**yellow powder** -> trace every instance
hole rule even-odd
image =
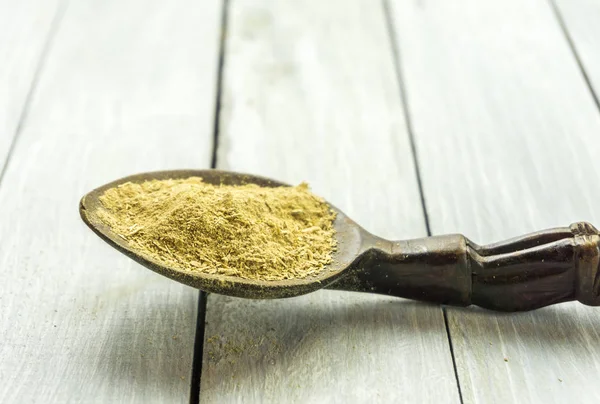
[[[153,180],[139,184],[126,183],[106,191],[100,198],[103,207],[99,209],[98,216],[116,233],[141,253],[164,265],[175,269],[233,276],[255,280],[270,281],[305,277],[317,274],[332,260],[332,253],[336,245],[333,226],[335,215],[324,200],[311,193],[306,183],[293,187],[266,188],[255,185],[229,186],[215,186],[204,182],[198,176],[185,179]]]

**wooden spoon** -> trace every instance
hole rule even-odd
[[[302,295],[322,288],[376,293],[449,305],[466,306],[473,304],[497,311],[524,311],[566,301],[577,300],[588,305],[600,305],[600,235],[594,227],[587,223],[577,223],[568,227],[545,230],[491,245],[479,246],[460,234],[437,236],[405,241],[388,241],[370,234],[338,209],[331,205],[337,216],[334,224],[338,246],[331,264],[314,277],[276,281],[251,280],[230,276],[189,271],[167,267],[138,251],[125,240],[117,235],[98,218],[99,197],[108,189],[126,182],[138,183],[154,179],[178,179],[196,176],[211,184],[239,185],[251,183],[266,187],[288,186],[281,182],[253,175],[215,170],[179,170],[145,173],[127,177],[102,186],[85,195],[80,202],[80,214],[85,223],[106,242],[131,258],[150,269],[179,282],[209,292],[248,298],[280,298]]]

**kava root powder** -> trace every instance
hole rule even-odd
[[[268,188],[251,184],[238,186],[221,185],[217,186],[206,183],[198,176],[185,179],[154,180],[141,183],[125,183],[106,191],[100,198],[102,206],[97,213],[101,220],[139,252],[162,264],[179,270],[198,271],[264,281],[304,278],[319,273],[331,260],[336,244],[333,225],[335,214],[324,200],[311,193],[306,183],[293,187]]]

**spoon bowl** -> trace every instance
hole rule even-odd
[[[254,175],[216,170],[176,170],[144,173],[123,178],[100,187],[88,193],[81,199],[79,207],[81,218],[98,236],[115,248],[144,266],[171,279],[204,291],[246,298],[281,298],[302,295],[322,288],[383,294],[449,305],[466,306],[473,304],[492,310],[505,311],[524,311],[572,300],[595,306],[600,305],[600,234],[592,225],[582,222],[566,227],[545,230],[481,247],[459,234],[444,235],[404,241],[388,241],[370,234],[333,205],[328,205],[337,213],[334,225],[337,247],[332,256],[332,262],[315,275],[305,278],[274,281],[252,280],[236,277],[168,267],[140,251],[102,222],[98,216],[98,210],[101,206],[100,198],[106,190],[128,182],[139,183],[151,180],[180,179],[200,176],[206,183],[230,185],[255,184],[262,187],[289,186],[278,181]]]
[[[362,241],[366,232],[332,204],[330,208],[337,213],[334,225],[338,248],[332,253],[332,262],[316,275],[304,278],[273,281],[252,280],[243,278],[168,267],[142,252],[117,234],[98,217],[98,209],[102,206],[99,198],[107,190],[128,182],[139,183],[152,180],[183,179],[191,177],[201,177],[204,182],[215,185],[236,185],[255,184],[262,187],[277,187],[290,185],[275,180],[253,175],[217,170],[175,170],[169,171],[152,172],[129,176],[104,185],[86,194],[80,201],[80,214],[84,222],[101,238],[113,247],[144,266],[162,275],[187,285],[209,292],[248,298],[278,298],[295,296],[311,292],[322,288],[337,280],[351,265],[364,249]]]

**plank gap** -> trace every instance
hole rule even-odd
[[[459,396],[460,404],[464,403],[460,381],[456,362],[455,357],[454,349],[452,341],[447,312],[447,307],[442,308],[443,313],[444,321],[446,329],[446,333],[448,338],[449,347],[452,358],[453,367],[455,375]]]
[[[396,34],[390,12],[390,8],[387,0],[382,0],[385,19],[386,28],[388,35],[393,56],[393,63],[398,83],[399,97],[400,97],[407,130],[418,188],[423,215],[426,229],[428,237],[432,235],[426,205],[425,196],[423,190],[421,175],[417,154],[413,128],[409,111],[407,95],[404,83],[404,78],[402,72],[399,47],[396,38]]]
[[[382,7],[362,2],[276,2],[257,0],[230,4],[217,167],[279,178],[291,183],[307,180],[316,191],[375,233],[392,238],[423,237],[426,232],[406,127],[397,89],[397,79]],[[242,397],[248,402],[375,401],[459,401],[440,307],[364,295],[321,291],[301,297],[264,302],[210,295],[207,310],[203,370],[200,401],[212,402],[235,401]],[[393,206],[387,218],[374,214]],[[388,389],[392,384],[403,388]]]
[[[188,402],[197,320],[198,292],[154,274],[113,250],[85,228],[76,212],[78,199],[91,188],[129,173],[198,165],[210,167],[222,0],[203,2],[201,6],[187,0],[156,4],[140,1],[72,2],[58,14],[44,62],[37,68],[60,1],[47,6],[43,1],[31,0],[26,4],[45,5],[29,19],[28,7],[18,7],[14,24],[44,27],[12,31],[29,35],[24,44],[35,44],[35,54],[23,45],[28,54],[7,53],[13,66],[3,78],[11,78],[22,65],[27,71],[27,80],[14,87],[19,109],[13,108],[10,136],[15,133],[19,120],[23,121],[0,191],[0,266],[4,270],[0,286],[0,357],[0,402],[35,401],[42,397],[47,402],[81,401],[114,402]],[[33,76],[38,80],[30,91]],[[28,108],[21,118],[28,97]]]
[[[574,46],[566,40],[547,1],[524,3],[519,1],[495,2],[461,1],[459,6],[438,2],[413,3],[389,0],[400,49],[415,134],[432,233],[462,232],[481,244],[579,220],[594,221],[594,189],[584,186],[599,177],[592,157],[598,154],[599,108],[588,95],[594,79],[594,18],[589,16],[593,9],[580,10],[585,1],[571,7],[573,16],[556,0],[581,60],[573,59]],[[452,349],[464,402],[561,402],[566,401],[599,402],[590,377],[598,365],[594,335],[597,312],[578,304],[565,304],[525,314],[508,315],[475,309],[446,308],[447,324],[452,336]],[[582,63],[589,78],[582,75]]]
[[[548,0],[549,3],[552,10],[561,29],[561,30],[565,37],[569,47],[576,61],[580,71],[591,94],[597,109],[600,111],[600,101],[594,89],[589,76],[584,66],[576,47],[572,37],[567,27],[564,19],[555,1],[556,0]]]
[[[393,59],[394,67],[398,81],[398,85],[399,95],[402,101],[403,112],[405,117],[406,126],[413,159],[414,167],[427,235],[432,236],[429,220],[419,164],[414,133],[409,108],[409,103],[405,86],[404,85],[404,77],[402,72],[399,45],[396,39],[397,37],[391,16],[391,12],[388,0],[382,0],[385,17],[385,21],[393,55]],[[456,382],[460,403],[464,403],[457,367],[453,346],[451,334],[449,328],[447,312],[446,308],[442,307],[444,322]]]
[[[227,30],[229,0],[223,0],[221,19],[221,29],[219,41],[219,53],[217,77],[217,84],[216,99],[213,132],[213,152],[211,160],[211,168],[215,169],[217,166],[217,162],[218,140],[220,124],[220,114],[221,108],[223,75],[224,59]]]
[[[197,319],[194,346],[190,394],[190,404],[198,404],[200,401],[200,392],[204,346],[206,312],[208,293],[201,291],[199,293]],[[219,39],[219,49],[215,103],[215,108],[213,126],[213,144],[210,168],[215,169],[217,165],[218,137],[219,137],[220,118],[224,60],[228,15],[229,0],[223,0],[221,15],[221,27]]]
[[[415,143],[414,131],[410,117],[410,111],[408,105],[408,98],[404,84],[404,77],[402,73],[402,67],[400,64],[400,49],[397,40],[397,36],[391,16],[390,7],[387,0],[382,0],[385,13],[385,20],[392,50],[394,57],[394,67],[398,81],[398,88],[402,102],[402,106],[406,123],[406,127],[415,169],[415,174],[417,178],[417,184],[421,201],[421,207],[423,210],[423,217],[425,221],[425,228],[427,231],[427,236],[431,237],[431,228],[429,225],[429,216],[427,213],[427,205],[425,201],[425,195],[421,178],[421,171],[419,167],[419,158],[417,154],[417,147]],[[452,337],[448,323],[448,315],[445,307],[442,307],[442,312],[444,316],[444,325],[446,328],[446,335],[448,338],[448,345],[452,359],[452,366],[454,370],[454,376],[456,379],[456,387],[458,390],[458,396],[461,403],[464,403],[458,375],[458,371],[456,367],[456,359],[454,356],[454,348],[452,345]]]
[[[207,293],[200,291],[199,294],[197,314],[197,318],[192,367],[190,398],[190,404],[198,404],[200,395],[200,385],[202,369],[202,361],[204,344],[205,326]]]
[[[52,44],[55,37],[68,5],[68,1],[63,1],[57,8],[49,27],[47,36],[41,51],[39,59],[33,75],[29,89],[26,95],[22,110],[9,147],[5,162],[0,169],[0,184],[1,184],[10,161],[18,139],[28,115],[32,98],[39,81],[40,76],[44,66]]]

